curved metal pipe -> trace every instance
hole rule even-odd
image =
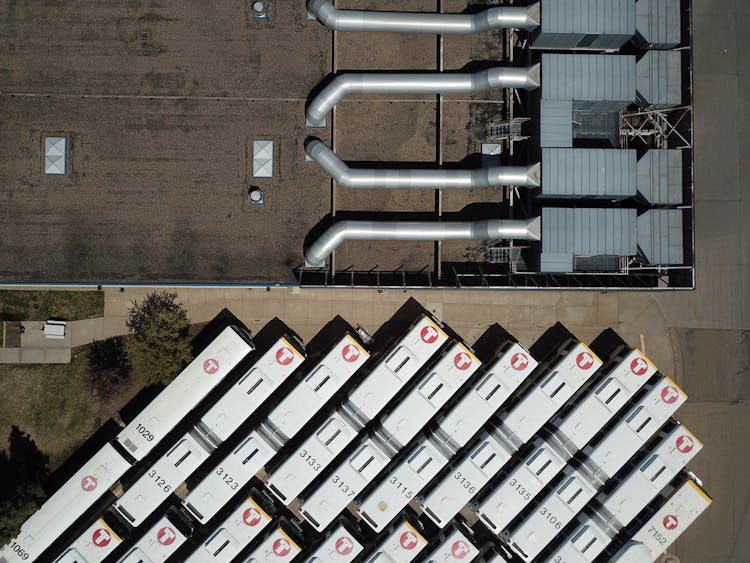
[[[478,240],[511,239],[536,241],[540,240],[540,217],[526,220],[506,220],[494,219],[469,222],[411,221],[377,221],[343,220],[335,223],[311,244],[305,253],[305,267],[324,268],[326,259],[339,245],[348,240],[398,240],[407,241]]]
[[[492,68],[474,73],[414,73],[410,74],[346,73],[336,77],[316,95],[307,107],[306,116],[308,126],[317,127],[325,126],[327,113],[349,93],[383,94],[388,93],[431,94],[448,93],[474,93],[496,88],[520,88],[531,90],[538,88],[540,84],[540,65],[536,64],[527,68],[501,67]]]
[[[540,163],[527,166],[489,167],[456,170],[446,169],[353,169],[348,166],[322,141],[316,138],[309,138],[305,143],[306,154],[315,161],[340,185],[350,188],[455,189],[485,188],[495,186],[508,185],[528,187],[538,187],[540,183]]]
[[[527,7],[494,7],[475,14],[449,14],[340,10],[335,8],[329,0],[308,0],[307,5],[308,12],[324,25],[329,28],[342,31],[363,31],[386,32],[446,34],[475,34],[494,29],[509,28],[517,28],[531,31],[539,26],[540,16],[539,2]]]

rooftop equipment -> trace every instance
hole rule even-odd
[[[318,163],[340,185],[351,188],[456,189],[483,188],[505,185],[532,187],[539,186],[540,167],[539,163],[523,167],[516,166],[508,167],[486,167],[471,169],[353,169],[348,166],[322,141],[316,138],[309,138],[305,144],[306,154]]]
[[[305,252],[305,267],[320,268],[325,266],[326,258],[341,244],[347,240],[399,240],[408,241],[425,240],[429,241],[448,240],[483,240],[510,239],[540,241],[539,217],[526,220],[512,220],[492,219],[469,222],[413,221],[371,221],[349,220],[338,221],[329,227]]]
[[[637,0],[636,5],[636,34],[634,41],[638,46],[653,49],[670,49],[678,46],[681,41],[681,17],[680,0]]]
[[[495,88],[520,88],[532,90],[540,86],[540,64],[524,68],[497,67],[473,73],[411,73],[405,74],[383,73],[345,73],[337,76],[319,92],[307,107],[306,118],[309,127],[323,127],[326,123],[326,114],[346,96],[351,93],[377,94],[394,93],[427,94],[450,93],[473,93]]]
[[[544,148],[542,152],[542,196],[553,198],[575,198],[624,199],[636,195],[636,150],[607,149]]]
[[[683,200],[682,186],[683,182],[683,170],[682,151],[677,149],[651,149],[638,161],[636,182],[638,192],[649,202],[653,204],[680,205]]]
[[[619,111],[636,101],[636,56],[614,55],[563,54],[546,54],[542,54],[542,99],[573,100],[573,111],[589,111],[594,112]]]
[[[640,106],[652,109],[663,109],[680,106],[682,98],[682,72],[681,51],[649,51],[637,62],[636,69],[637,101]]]
[[[620,48],[634,35],[636,27],[636,0],[541,0],[541,24],[530,46],[536,49],[573,49],[616,50]]]
[[[656,209],[645,212],[637,218],[638,246],[651,264],[666,265],[680,265],[684,263],[683,250],[683,223],[682,218],[683,210],[677,209]]]
[[[561,253],[589,256],[605,255],[624,256],[636,255],[636,209],[606,208],[561,208],[545,207],[542,211],[542,227],[543,231],[542,252]]]
[[[329,0],[307,0],[307,11],[325,26],[340,31],[357,31],[443,34],[456,34],[463,35],[481,33],[492,29],[513,28],[532,30],[539,26],[539,3],[526,7],[495,7],[473,14],[450,14],[344,10],[336,9]]]

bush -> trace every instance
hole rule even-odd
[[[135,302],[130,310],[127,323],[131,336],[126,343],[126,351],[135,372],[144,385],[160,384],[168,384],[191,359],[191,352],[188,334],[189,322],[186,311],[181,303],[177,303],[177,293],[157,292],[146,295],[141,303]]]
[[[125,346],[125,337],[117,336],[104,340],[92,342],[88,349],[87,355],[89,364],[87,370],[89,379],[98,395],[102,398],[109,398],[118,387],[132,375],[132,367]]]

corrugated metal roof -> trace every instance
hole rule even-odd
[[[546,100],[542,99],[540,107],[540,135],[542,147],[572,147],[573,139],[573,108],[572,100]]]
[[[620,149],[599,149],[543,148],[542,153],[542,192],[545,196],[626,198],[636,195],[636,151]]]
[[[677,46],[681,40],[680,0],[638,0],[636,6],[636,29],[638,33],[636,41],[640,46],[658,49],[665,49]]]
[[[675,107],[680,105],[682,97],[681,84],[681,53],[677,51],[649,51],[637,62],[637,83],[638,103],[644,107],[661,108]]]
[[[253,140],[253,177],[269,178],[273,177],[273,141],[269,140]]]
[[[44,170],[46,175],[65,175],[67,171],[67,138],[63,137],[45,137],[45,151]]]
[[[541,25],[538,34],[532,42],[532,48],[586,48],[602,50],[611,49],[619,49],[635,32],[635,0],[542,0],[541,9]]]
[[[637,167],[637,189],[650,203],[659,204],[681,204],[683,197],[683,189],[682,151],[675,149],[650,149],[639,161]]]
[[[638,246],[651,264],[670,265],[680,265],[684,263],[683,252],[683,210],[671,210],[659,209],[648,211],[638,218]]]
[[[577,255],[599,255],[604,254],[622,256],[636,255],[636,209],[605,208],[558,208],[544,207],[542,211],[542,252],[561,253],[571,253]]]
[[[636,65],[634,56],[618,55],[550,54],[544,53],[542,57],[542,99],[574,100],[574,109],[590,111],[615,111],[623,108],[636,100]]]

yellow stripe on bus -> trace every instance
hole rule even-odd
[[[427,542],[425,538],[407,521],[403,521],[404,525],[406,525],[420,540],[426,544]]]
[[[276,528],[282,536],[300,553],[301,549],[292,538],[287,535],[281,527]]]
[[[362,346],[353,336],[348,333],[345,336],[351,341],[353,345],[354,345],[359,349],[361,353],[365,354],[368,357],[370,357],[370,353],[365,349]]]
[[[298,351],[295,346],[290,343],[285,337],[282,337],[281,339],[293,353],[303,360],[305,359],[305,356]]]
[[[259,512],[262,516],[266,518],[267,522],[271,520],[271,518],[251,497],[247,497],[247,499]]]
[[[99,518],[99,522],[103,527],[107,529],[110,534],[116,539],[119,544],[123,541],[121,537],[110,527],[107,524],[102,518]]]

